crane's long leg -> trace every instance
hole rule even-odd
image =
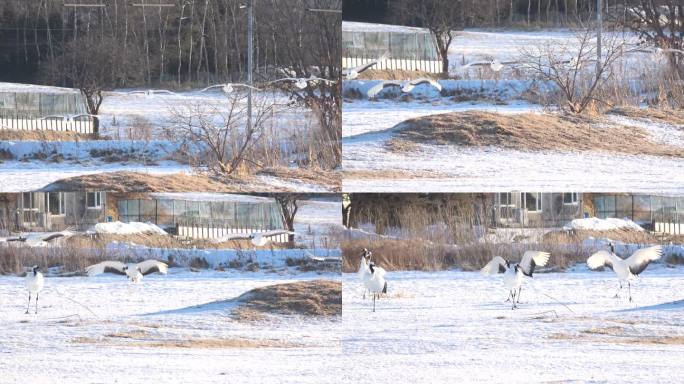
[[[375,312],[375,304],[376,300],[376,296],[373,292],[373,312]]]
[[[622,288],[622,285],[620,280],[619,283],[619,288],[614,297],[615,298],[619,298],[619,294]]]
[[[518,305],[520,303],[520,299],[521,289],[523,287],[519,287],[518,293],[517,296],[517,301]]]
[[[511,292],[512,302],[512,310],[516,308],[517,308],[516,303],[516,294],[514,288]]]
[[[30,313],[29,312],[30,304],[31,297],[31,293],[29,291],[28,302],[27,309],[25,313],[26,314]]]
[[[35,301],[35,314],[37,314],[38,310],[38,297],[39,293],[37,291]]]
[[[629,298],[629,302],[630,302],[634,301],[632,300],[631,291],[631,284],[628,280],[628,286]]]

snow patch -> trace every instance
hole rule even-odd
[[[102,234],[117,234],[121,235],[142,234],[148,233],[149,234],[155,234],[168,235],[168,233],[159,227],[152,223],[132,222],[125,223],[118,221],[105,223],[99,223],[94,226],[94,232]]]
[[[582,219],[575,219],[563,227],[564,230],[580,230],[603,231],[619,230],[626,229],[640,231],[644,231],[644,229],[634,222],[628,219],[621,219],[613,218],[601,219],[594,217],[590,218]]]

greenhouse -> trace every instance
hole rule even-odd
[[[415,70],[436,73],[441,72],[442,66],[433,37],[428,30],[418,28],[360,23],[356,22],[343,22],[342,30],[343,48],[343,68],[349,68],[359,66],[388,54],[389,58],[379,63],[374,69],[386,69]]]
[[[154,223],[180,236],[195,238],[217,238],[229,233],[251,233],[285,228],[279,204],[271,198],[242,195],[216,194],[191,194],[161,193],[147,196],[143,198],[123,198],[117,200],[118,220],[125,222],[149,222]]]
[[[38,130],[71,131],[82,133],[93,133],[95,129],[95,120],[89,116],[85,99],[79,90],[75,89],[35,85],[11,83],[0,83],[0,129],[23,130]]]

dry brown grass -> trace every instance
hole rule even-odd
[[[588,256],[581,251],[581,247],[569,247],[550,241],[543,241],[537,244],[528,244],[525,248],[513,247],[509,243],[475,242],[465,242],[456,247],[446,244],[439,244],[415,238],[405,239],[356,239],[343,241],[341,246],[343,254],[342,272],[354,272],[358,270],[362,248],[369,248],[373,253],[373,260],[388,270],[413,270],[432,271],[456,268],[466,271],[475,271],[480,269],[497,254],[512,262],[517,262],[526,249],[550,252],[551,256],[548,264],[544,269],[551,271],[563,270],[579,262],[584,262]]]
[[[244,308],[236,313],[237,318],[258,318],[263,314],[298,315],[324,317],[341,316],[342,306],[342,295],[341,290],[342,286],[340,281],[320,280],[313,280],[293,283],[278,284],[254,289],[243,294],[235,300]]]
[[[639,335],[639,337],[635,337],[633,332],[623,327],[615,326],[606,326],[604,327],[595,327],[583,330],[578,333],[553,333],[547,336],[548,339],[566,341],[581,341],[595,343],[623,344],[646,345],[684,345],[684,336],[680,335],[670,336],[672,335]]]
[[[216,242],[206,239],[189,239],[186,241],[182,241],[172,236],[155,233],[125,234],[124,235],[114,234],[98,234],[92,235],[80,234],[64,239],[62,244],[68,247],[87,249],[91,248],[100,249],[104,249],[106,245],[113,242],[124,243],[132,243],[151,248],[184,249],[203,249],[207,248],[216,249],[224,249],[253,250],[255,247],[250,240],[233,240],[222,242]],[[274,243],[270,243],[260,249],[283,249],[287,248],[287,244]]]
[[[597,151],[619,153],[684,157],[684,149],[651,141],[647,132],[640,128],[623,126],[612,123],[601,117],[570,115],[552,113],[538,114],[534,113],[512,114],[502,114],[478,111],[467,111],[432,115],[408,120],[403,122],[394,140],[402,140],[418,143],[425,143],[441,145],[486,146],[495,146],[511,149],[533,151],[555,150],[578,151]],[[405,143],[395,148],[406,148]],[[390,140],[389,149],[395,147]]]
[[[543,240],[550,243],[561,244],[580,244],[585,240],[589,238],[608,238],[612,240],[630,244],[652,244],[657,243],[657,239],[650,233],[645,231],[640,231],[625,229],[620,230],[602,231],[583,230],[563,231],[555,231],[544,234]]]
[[[667,124],[676,125],[684,129],[684,111],[680,110],[672,109],[648,108],[626,107],[621,107],[619,108],[615,108],[609,111],[610,114],[619,115],[637,119],[646,119]]]
[[[322,186],[331,191],[341,191],[341,186],[342,176],[341,172],[329,170],[305,168],[270,167],[259,171],[257,174],[277,177],[282,179],[312,184]]]
[[[112,172],[78,176],[57,181],[45,187],[44,190],[53,190],[68,191],[88,189],[122,193],[139,192],[186,192],[191,191],[214,192],[243,192],[250,185],[244,182],[230,179],[221,180],[204,175],[191,175],[182,173],[163,175],[153,175],[142,173],[124,171],[122,172]]]
[[[84,134],[71,131],[32,130],[14,130],[0,129],[0,140],[32,141],[77,141],[86,140],[103,139],[96,134]]]
[[[428,78],[436,80],[440,79],[442,75],[423,71],[397,70],[386,70],[372,69],[372,68],[360,73],[357,79],[360,80],[411,80],[421,78]]]
[[[400,178],[405,179],[435,178],[441,177],[440,173],[436,171],[410,171],[386,169],[388,170],[343,170],[343,177],[349,179],[385,179],[389,178],[396,179]]]
[[[251,192],[258,191],[262,193],[271,192],[290,192],[287,188],[273,186],[260,182],[250,175],[218,177],[201,174],[188,174],[182,173],[158,175],[126,171],[119,171],[77,176],[60,180],[46,186],[43,190],[53,190],[68,191],[88,189],[95,190],[104,190],[117,193],[158,192],[188,192],[192,191],[211,192]],[[290,170],[283,168],[262,170],[259,174],[269,175],[292,180],[321,185],[333,191],[339,191],[341,187],[341,177],[339,172],[310,170],[306,169]]]
[[[103,260],[105,256],[104,251],[98,252],[95,250],[82,248],[74,246],[54,247],[30,247],[8,246],[0,246],[0,274],[12,274],[23,275],[28,267],[35,265],[40,266],[44,271],[52,267],[60,267],[61,273],[71,274],[73,273],[77,274],[83,271],[85,267]]]
[[[173,349],[177,348],[190,349],[190,348],[213,349],[246,348],[292,348],[301,347],[301,345],[284,341],[271,339],[257,340],[242,338],[166,338],[152,335],[144,331],[129,331],[107,334],[103,338],[92,337],[77,337],[70,340],[71,343],[126,347],[159,348],[166,348]]]

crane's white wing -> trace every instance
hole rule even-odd
[[[632,274],[638,275],[645,270],[648,265],[653,261],[660,259],[662,252],[662,247],[658,245],[647,248],[640,249],[633,253],[626,261]]]
[[[167,274],[168,270],[168,265],[162,262],[155,260],[145,260],[145,261],[138,263],[136,266],[144,276],[152,273],[156,273]]]
[[[346,74],[354,73],[358,74],[372,67],[385,60],[389,57],[389,52],[387,52],[377,59],[365,64],[349,69],[344,73],[348,73]]]
[[[296,232],[286,230],[284,229],[280,229],[276,230],[272,230],[263,232],[258,232],[260,236],[264,237],[268,237],[282,235],[286,235],[284,234],[290,235],[294,235],[295,233]]]
[[[612,270],[613,266],[611,259],[611,252],[604,250],[600,250],[590,256],[587,260],[587,266],[591,269],[596,269],[605,266],[609,266]]]
[[[363,281],[365,275],[368,270],[368,264],[366,258],[362,256],[358,271],[357,272],[359,279],[361,279]]]
[[[508,268],[508,263],[505,259],[500,256],[496,256],[479,271],[485,275],[490,275],[498,273],[505,273]]]
[[[386,274],[386,270],[384,268],[376,266],[374,266],[373,269],[373,273],[374,277],[381,278],[385,279],[384,278]]]
[[[216,239],[212,241],[218,243],[233,240],[237,240],[244,239],[248,240],[252,238],[251,234],[241,233],[242,234],[235,233],[233,234],[227,234],[219,238],[216,238]]]
[[[519,265],[522,269],[523,273],[527,276],[532,277],[534,270],[536,266],[545,266],[549,259],[551,255],[547,252],[535,251],[526,251],[523,256]]]
[[[103,262],[89,266],[86,269],[88,276],[93,276],[104,273],[112,273],[122,275],[126,275],[124,268],[125,264],[121,262],[117,261],[105,261]]]
[[[396,86],[397,87],[402,87],[402,83],[395,81],[382,81],[374,86],[368,90],[367,94],[368,98],[375,98],[384,88]]]
[[[218,85],[213,85],[202,89],[198,92],[203,92],[216,88],[222,88],[227,85],[225,84],[216,84]]]
[[[416,86],[423,84],[428,84],[432,86],[438,90],[439,91],[443,90],[442,89],[441,85],[436,81],[431,79],[425,78],[421,78],[413,80],[412,80],[407,83],[402,89],[403,92],[410,92]]]
[[[267,237],[263,237],[261,233],[254,233],[252,236],[251,241],[253,245],[258,246],[264,246],[268,244],[269,240]]]

